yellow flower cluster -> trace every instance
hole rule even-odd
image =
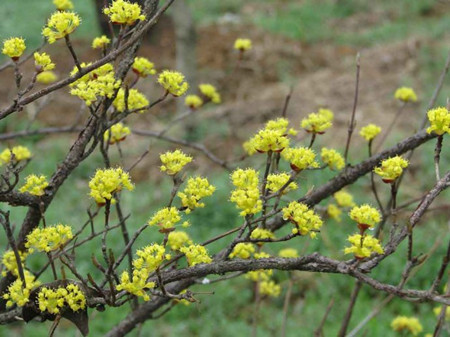
[[[361,259],[367,257],[371,257],[372,253],[383,254],[384,250],[380,244],[379,240],[370,235],[366,235],[362,237],[360,234],[355,234],[348,237],[347,241],[351,242],[351,246],[344,249],[344,254],[354,254],[356,258]]]
[[[343,157],[338,151],[324,147],[321,151],[321,157],[323,162],[333,170],[335,169],[340,170],[345,167],[345,162]]]
[[[257,227],[252,232],[250,238],[253,240],[260,240],[271,239],[275,239],[275,236],[273,232],[269,230]]]
[[[174,231],[169,233],[168,238],[168,244],[170,248],[174,251],[179,251],[183,246],[192,244],[192,241],[187,233],[183,231]]]
[[[395,99],[397,99],[404,102],[415,102],[417,101],[417,97],[416,94],[412,88],[408,87],[401,87],[396,90],[394,95]]]
[[[372,207],[367,204],[360,206],[356,206],[352,208],[349,214],[350,218],[358,223],[358,225],[364,226],[368,228],[372,228],[381,221],[381,216],[378,210]]]
[[[160,155],[160,159],[163,165],[159,168],[162,172],[166,172],[169,175],[174,175],[183,169],[184,166],[191,162],[193,158],[185,154],[180,150],[178,149],[172,152],[169,151],[165,153]]]
[[[262,281],[259,286],[259,290],[261,295],[264,295],[272,297],[277,297],[280,295],[281,291],[281,285],[277,284],[272,280],[268,281]]]
[[[47,71],[51,70],[55,68],[55,64],[52,61],[49,55],[45,53],[41,53],[35,52],[34,55],[35,65],[38,72]]]
[[[121,81],[115,79],[114,68],[112,64],[108,63],[100,67],[83,76],[69,85],[71,88],[70,94],[76,96],[85,101],[86,105],[90,105],[97,100],[98,97],[105,97],[112,98],[117,89],[120,87]],[[73,76],[78,73],[78,69],[75,67],[70,74]],[[82,63],[80,67],[85,67],[91,64]]]
[[[283,215],[283,220],[288,220],[295,224],[295,228],[291,231],[294,234],[306,235],[309,234],[311,238],[315,238],[317,234],[316,232],[321,228],[323,223],[321,219],[314,211],[309,209],[307,205],[294,201],[287,206],[282,209]]]
[[[239,38],[235,40],[234,45],[234,49],[238,50],[242,52],[249,50],[252,48],[252,43],[250,39],[247,39]]]
[[[109,141],[109,144],[114,144],[122,141],[126,139],[126,136],[130,134],[130,129],[122,124],[123,123],[118,123],[111,126],[110,130],[105,131],[104,135],[104,139],[105,141]]]
[[[415,317],[398,316],[391,322],[391,326],[394,331],[401,332],[410,332],[411,334],[415,336],[422,332],[423,328],[418,319]]]
[[[354,199],[353,201],[353,196],[349,193],[343,190],[341,190],[333,194],[333,196],[340,207],[351,207],[355,206]]]
[[[185,99],[185,105],[191,108],[192,109],[196,109],[202,106],[203,104],[203,100],[197,95],[187,95]]]
[[[209,84],[200,84],[199,87],[200,92],[207,98],[207,100],[212,102],[213,103],[217,104],[221,103],[221,97],[217,90],[213,85]]]
[[[188,179],[187,186],[184,191],[177,194],[181,201],[183,208],[186,208],[186,213],[190,213],[190,211],[196,208],[201,208],[205,206],[204,202],[200,202],[202,198],[210,196],[214,193],[215,187],[209,184],[207,178],[198,177],[192,178],[192,177]]]
[[[70,1],[72,0],[53,0],[53,4],[55,5],[58,10],[62,11],[66,10],[70,10],[74,8],[73,3]]]
[[[149,106],[149,102],[145,96],[136,89],[130,89],[128,92],[128,97],[126,102],[125,97],[125,90],[121,88],[117,93],[117,95],[113,103],[114,107],[120,112],[124,112],[128,105],[128,110],[139,110],[140,113],[144,113],[145,108]]]
[[[189,245],[191,246],[183,247],[179,250],[185,254],[188,262],[189,266],[194,266],[198,264],[205,263],[207,264],[212,262],[211,258],[208,254],[208,252],[204,246],[200,245]]]
[[[273,192],[274,193],[278,191],[289,181],[290,177],[291,176],[287,173],[281,173],[277,174],[269,174],[267,178],[267,189]],[[298,187],[297,183],[293,182],[292,182],[284,189],[283,194],[284,194],[292,190],[294,190],[298,188]]]
[[[25,185],[20,188],[19,191],[23,193],[27,192],[30,194],[37,196],[41,196],[45,194],[45,188],[49,185],[44,175],[37,176],[33,174],[26,177],[26,181]]]
[[[445,133],[450,133],[450,113],[448,109],[443,107],[439,107],[428,111],[427,115],[430,122],[430,127],[427,128],[427,133],[431,133],[433,132],[438,135],[442,135]]]
[[[408,161],[399,156],[396,156],[383,160],[380,167],[375,167],[374,172],[380,176],[384,182],[389,183],[394,182],[402,173],[404,168],[408,167]]]
[[[7,164],[11,162],[16,163],[22,161],[27,160],[31,158],[31,153],[28,148],[27,148],[23,146],[16,146],[11,149],[7,149],[3,150],[0,154],[0,166],[4,164]]]
[[[440,306],[433,308],[434,315],[438,316],[440,315],[442,311],[442,307]],[[450,321],[450,307],[447,306],[446,308],[445,315],[445,319],[446,321]]]
[[[7,271],[11,272],[11,274],[15,276],[19,276],[17,261],[13,250],[8,250],[3,254],[2,259],[2,264],[5,266],[6,270],[2,270],[2,276],[6,276],[7,275]],[[23,268],[24,268],[23,262],[24,262],[27,255],[27,253],[25,252],[18,251],[21,263]]]
[[[141,14],[141,7],[136,3],[131,3],[127,1],[121,0],[114,0],[111,5],[103,10],[104,13],[109,16],[110,20],[113,24],[121,24],[130,25],[134,24],[138,20],[145,20],[145,15]]]
[[[185,79],[184,75],[176,71],[165,70],[159,74],[158,83],[169,93],[176,97],[181,96],[188,90],[189,86]]]
[[[14,60],[18,60],[25,50],[26,48],[25,41],[23,38],[19,38],[15,37],[17,38],[11,38],[4,41],[3,44],[2,52],[3,54],[8,56]]]
[[[232,249],[234,250],[230,253],[229,258],[249,259],[254,252],[255,254],[255,249],[252,243],[239,243]]]
[[[8,287],[8,292],[3,295],[3,299],[7,300],[6,305],[7,307],[11,307],[15,304],[20,307],[24,306],[25,304],[29,302],[29,298],[31,290],[32,290],[40,285],[40,282],[36,280],[34,275],[28,271],[24,269],[24,275],[26,284],[25,288],[22,281],[19,277]]]
[[[329,204],[327,208],[327,213],[329,217],[337,221],[337,222],[341,222],[341,217],[342,211],[337,205],[333,204]]]
[[[299,147],[297,148],[288,148],[284,150],[281,154],[283,158],[289,162],[292,169],[297,172],[309,168],[315,168],[320,166],[315,160],[316,156],[313,150],[305,147]]]
[[[71,33],[80,25],[81,21],[80,17],[76,13],[70,12],[63,12],[59,11],[52,14],[42,32],[42,35],[47,38],[48,42],[51,44],[57,40],[63,38]]]
[[[253,169],[236,169],[231,175],[232,183],[236,188],[231,194],[230,201],[234,202],[238,208],[242,210],[240,213],[241,216],[245,216],[251,214],[255,214],[262,210],[262,202],[260,199],[260,192],[258,186],[259,182],[258,173]]]
[[[65,244],[73,238],[71,226],[59,224],[54,226],[49,226],[45,228],[35,228],[27,237],[27,241],[25,245],[29,250],[31,254],[35,249],[41,252],[48,252],[56,250],[63,247]]]
[[[38,302],[39,308],[42,312],[46,311],[51,314],[56,314],[60,313],[60,309],[67,306],[73,311],[83,310],[86,306],[86,299],[83,293],[77,285],[73,284],[70,284],[65,287],[60,287],[56,289],[48,288],[45,287],[41,288],[38,294]]]
[[[148,274],[156,270],[162,263],[166,259],[170,259],[170,257],[165,251],[165,247],[161,245],[157,244],[153,244],[142,248],[144,249],[137,250],[136,254],[138,257],[133,261],[133,265],[136,270],[145,270]]]
[[[146,282],[149,275],[146,270],[133,270],[132,280],[130,282],[130,277],[128,272],[124,271],[121,275],[120,283],[115,287],[119,291],[123,290],[136,296],[141,297],[146,301],[150,300],[150,296],[146,292],[146,290],[155,288],[156,285],[155,282]]]
[[[132,71],[134,72],[141,77],[145,78],[149,75],[153,75],[156,74],[156,70],[154,68],[154,63],[150,62],[147,58],[143,57],[136,57],[132,65]]]
[[[177,208],[172,206],[171,208],[167,207],[160,210],[156,212],[153,216],[148,222],[151,227],[152,225],[159,226],[162,230],[171,229],[181,220],[180,214]],[[183,227],[187,227],[189,225],[186,221],[183,225]]]
[[[381,132],[381,128],[380,127],[376,125],[371,123],[361,129],[359,134],[367,141],[371,141],[372,140]]]
[[[96,171],[95,176],[91,179],[89,183],[90,190],[90,195],[96,202],[100,206],[106,204],[106,200],[110,200],[114,205],[115,201],[113,197],[114,193],[118,193],[124,188],[125,188],[131,191],[135,188],[134,187],[130,180],[129,174],[126,172],[124,172],[122,168],[112,168],[108,169],[99,169]]]
[[[105,48],[109,45],[111,41],[107,36],[103,35],[100,37],[95,37],[92,43],[92,48],[95,49],[101,49]]]
[[[257,152],[263,153],[271,151],[274,152],[280,152],[289,146],[289,140],[286,135],[282,133],[276,129],[270,129],[264,128],[266,129],[261,130],[253,137],[249,141]]]
[[[301,122],[301,127],[305,129],[306,131],[319,134],[323,134],[326,130],[332,126],[332,122],[334,117],[334,115],[332,111],[328,109],[320,109],[318,113],[313,113],[309,114],[307,118],[303,119]]]
[[[289,123],[288,119],[284,118],[276,118],[278,119],[268,121],[265,126],[265,129],[270,130],[274,130],[278,131],[282,134],[284,135],[288,134],[296,136],[298,132],[294,129],[292,128],[288,130]]]
[[[43,84],[50,84],[54,82],[58,79],[58,77],[54,72],[50,71],[45,71],[40,73],[39,73],[36,78],[36,81]]]
[[[293,248],[286,248],[279,251],[278,255],[283,258],[295,258],[299,257],[299,254],[297,250]]]

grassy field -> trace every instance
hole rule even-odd
[[[193,14],[199,26],[206,26],[215,22],[225,14],[256,13],[251,15],[242,14],[243,22],[264,30],[268,33],[281,35],[310,44],[328,43],[366,47],[376,44],[383,44],[416,36],[438,39],[449,36],[449,10],[437,15],[433,9],[437,2],[429,0],[400,0],[394,3],[386,0],[375,2],[351,0],[338,1],[275,1],[267,0],[251,1],[229,0],[225,1],[191,0]],[[169,337],[182,334],[186,336],[247,336],[251,333],[252,301],[252,284],[242,277],[221,283],[194,286],[193,291],[214,292],[214,295],[197,295],[200,302],[189,306],[177,305],[161,319],[145,322],[141,336]],[[339,328],[354,282],[340,275],[298,273],[291,275],[296,279],[287,327],[287,336],[310,336],[319,324],[329,300],[333,298],[335,302],[324,328],[325,336],[335,336]],[[47,223],[63,222],[78,228],[87,220],[86,209],[94,206],[87,196],[89,179],[102,164],[101,157],[96,154],[78,168],[60,191],[46,214]],[[208,178],[217,188],[217,192],[207,200],[207,207],[190,214],[192,226],[187,230],[197,243],[241,224],[238,212],[228,200],[230,188],[228,175],[219,171],[213,171]],[[4,0],[0,5],[0,40],[16,34],[25,37],[30,46],[37,46],[41,42],[39,33],[45,19],[52,11],[51,0]],[[450,235],[448,229],[448,216],[436,212],[416,229],[415,253],[431,253],[426,264],[418,268],[408,287],[424,289],[430,286],[430,275],[436,275]],[[161,174],[140,182],[133,193],[122,192],[124,211],[133,215],[126,224],[130,232],[140,227],[169,198],[170,180]],[[414,315],[420,318],[426,332],[432,332],[435,322],[432,304],[417,304],[395,298],[366,328],[366,337],[396,336],[389,327],[391,320],[397,315]],[[344,259],[343,250],[346,238],[354,229],[346,214],[340,224],[328,219],[319,239],[298,238],[290,242],[304,254],[316,251],[334,258]],[[70,137],[44,140],[38,136],[19,142],[33,149],[35,157],[23,174],[38,173],[50,175],[62,159],[73,141]],[[417,150],[413,164],[423,169],[409,172],[399,196],[399,204],[431,188],[434,180],[433,161],[434,141]],[[261,311],[259,336],[278,336],[282,320],[283,301],[288,277],[287,272],[277,272],[275,277],[283,286],[282,295],[276,299],[264,299]],[[420,82],[427,83],[421,96],[426,98],[430,96],[447,52],[441,45],[425,47],[421,52]],[[406,247],[404,243],[393,256],[382,263],[372,276],[393,284],[397,283],[406,260]],[[91,313],[91,336],[100,336],[129,312],[129,306],[104,311]],[[360,321],[387,296],[364,286],[355,308],[351,328]],[[98,34],[92,3],[88,1],[74,0],[77,10],[84,19],[75,37],[89,40]],[[0,336],[47,336],[50,325],[33,322],[27,325],[17,324],[0,328]],[[101,259],[98,238],[85,246],[77,253],[77,264],[82,274],[90,272],[98,276],[91,263],[92,253]],[[300,180],[301,189],[291,196],[300,196],[332,177],[334,173],[327,171],[307,172]],[[368,177],[364,177],[348,189],[359,203],[375,203],[370,193]],[[342,20],[358,20],[372,13],[377,17],[374,24],[360,30],[340,29],[336,24]],[[135,248],[161,239],[160,233],[148,228],[137,241]],[[71,324],[63,321],[54,336],[79,336]],[[33,255],[27,264],[30,269],[39,270],[45,260]],[[123,240],[118,233],[108,237],[111,247],[121,247]],[[15,207],[12,214],[14,223],[20,223],[26,211]],[[225,239],[208,247],[211,253],[217,252],[229,239]],[[266,250],[274,255],[287,243],[270,245]],[[351,155],[354,162],[364,159],[366,150]],[[380,184],[379,188],[384,201],[390,196],[386,187]],[[442,167],[449,168],[450,158],[443,156]],[[262,159],[258,157],[244,164],[257,163],[260,167]],[[99,217],[95,225],[99,230],[103,224]],[[450,201],[448,190],[441,199]],[[5,246],[5,236],[0,236],[0,245]],[[393,138],[400,139],[408,135],[396,134]],[[446,97],[441,95],[439,102],[444,105]],[[443,92],[448,92],[449,85],[447,80]],[[119,164],[117,153],[112,162]],[[23,125],[15,124],[13,128],[19,130]],[[135,151],[131,154],[137,158],[140,154]],[[288,232],[286,227],[278,236]],[[431,250],[436,243],[440,243],[435,250]],[[48,273],[43,281],[51,279]],[[136,330],[130,336],[139,336]],[[254,12],[247,9],[254,5]],[[319,140],[318,145],[326,145]],[[320,205],[326,206],[328,200]]]

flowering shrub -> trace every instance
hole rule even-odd
[[[221,160],[204,145],[166,135],[170,127],[206,107],[211,107],[229,98],[221,95],[221,87],[206,83],[191,87],[184,74],[176,70],[160,70],[165,64],[159,60],[137,55],[141,37],[173,2],[169,1],[158,10],[124,0],[115,0],[102,10],[111,24],[111,35],[94,38],[92,46],[101,56],[91,62],[80,62],[69,38],[83,21],[70,0],[53,0],[57,11],[50,16],[41,32],[48,43],[66,44],[74,67],[59,80],[52,71],[57,65],[48,51],[33,51],[26,57],[26,42],[21,36],[4,39],[2,51],[14,69],[15,95],[10,104],[0,110],[0,120],[11,120],[32,103],[59,89],[77,98],[82,109],[77,123],[61,128],[25,129],[0,135],[12,142],[0,144],[0,219],[8,245],[2,256],[2,279],[0,283],[0,323],[34,319],[54,321],[53,331],[62,317],[72,321],[84,336],[88,334],[88,308],[102,309],[131,306],[130,313],[109,332],[110,337],[124,335],[146,320],[155,317],[155,311],[168,304],[160,316],[179,303],[189,304],[208,294],[191,291],[191,286],[225,281],[240,276],[253,292],[255,302],[254,323],[257,327],[260,303],[283,294],[287,318],[293,285],[298,279],[297,272],[340,274],[357,282],[339,336],[345,335],[361,285],[407,300],[435,302],[438,319],[435,329],[442,329],[448,316],[449,292],[438,292],[447,277],[448,253],[433,278],[430,289],[411,289],[405,286],[414,269],[427,261],[414,244],[417,225],[434,201],[450,184],[450,172],[442,173],[441,153],[448,155],[443,140],[450,131],[450,113],[447,107],[433,107],[427,111],[425,123],[418,132],[391,147],[371,148],[382,128],[372,123],[357,129],[370,152],[359,163],[348,157],[354,154],[353,140],[355,108],[351,117],[346,142],[341,144],[337,136],[332,143],[319,145],[340,120],[331,109],[319,108],[296,124],[284,113],[261,123],[259,130],[247,136],[238,160]],[[58,132],[78,132],[65,155],[47,176],[28,172],[30,162],[44,162],[48,159],[40,147],[21,145],[21,137]],[[401,178],[417,169],[412,163],[413,150],[436,138],[436,145],[433,157],[436,180],[426,182],[427,190],[411,201],[404,191]],[[76,214],[78,221],[70,225],[48,225],[49,208],[64,221],[65,214],[57,209],[68,181],[73,183],[72,189],[83,190],[74,206],[87,205],[86,214]],[[150,118],[156,105],[166,110],[162,102],[181,100],[187,111],[174,117],[167,128],[159,131],[137,130],[133,126]],[[157,175],[162,191],[142,191],[133,171],[148,154],[161,166],[150,173]],[[158,156],[152,145],[146,152],[138,154],[134,134],[146,135],[177,145]],[[390,325],[395,332],[417,335],[424,329],[416,317],[398,316]],[[233,44],[236,69],[258,49],[250,39],[239,38]],[[392,279],[372,272],[395,254],[404,254],[405,265],[392,270]],[[227,171],[227,188],[207,169],[198,174],[202,155]],[[199,228],[206,236],[218,229],[215,222],[216,213],[235,226],[202,242],[188,227]],[[95,274],[80,266],[78,255],[90,243],[96,247],[89,262]],[[403,104],[418,101],[412,88],[401,87],[393,95]],[[136,212],[126,212],[134,206],[148,221],[136,229]],[[144,85],[136,89],[136,83],[156,83],[157,100]],[[10,220],[10,213],[17,217],[18,208],[27,210],[22,223]],[[327,255],[321,250],[331,243],[340,247]],[[84,165],[93,153],[99,155],[94,166]],[[31,80],[21,75],[26,69],[32,69]],[[56,82],[40,90],[35,90],[36,81],[45,85]],[[228,205],[232,205],[232,215],[221,214]],[[89,174],[74,174],[79,167],[89,170]],[[360,180],[356,186],[356,180],[368,175],[371,182]],[[22,66],[23,62],[35,62],[28,68]],[[202,208],[211,213],[201,218]],[[406,254],[399,247],[403,241],[406,247]],[[389,185],[382,185],[376,175]]]

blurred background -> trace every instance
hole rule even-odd
[[[293,91],[287,115],[297,129],[302,118],[321,107],[328,107],[336,113],[333,129],[319,138],[315,146],[332,146],[343,151],[354,96],[356,55],[361,54],[361,71],[356,130],[370,122],[386,128],[402,104],[393,98],[396,87],[410,86],[418,93],[419,101],[406,107],[384,147],[388,147],[417,131],[450,49],[450,1],[442,0],[277,0],[185,0],[177,0],[151,32],[138,53],[154,62],[158,70],[177,69],[186,74],[194,94],[195,84],[208,82],[220,87],[223,104],[206,107],[170,131],[169,136],[203,144],[213,153],[234,167],[259,167],[264,163],[261,157],[244,158],[241,144],[270,119],[280,116],[286,96],[292,86]],[[213,291],[215,295],[198,295],[200,302],[189,306],[177,305],[161,319],[145,322],[140,336],[175,336],[182,333],[186,336],[250,336],[253,305],[252,283],[242,277],[225,282],[193,287],[198,291]],[[313,336],[332,297],[335,303],[324,326],[325,336],[336,336],[354,281],[342,276],[277,272],[276,277],[283,287],[280,298],[263,300],[259,336],[278,336],[282,320],[283,298],[289,276],[295,279],[286,336]],[[133,171],[132,178],[137,187],[134,193],[123,193],[123,205],[132,216],[127,224],[130,231],[143,225],[154,212],[168,200],[171,181],[159,171],[158,153],[175,147],[171,144],[132,134],[123,145],[124,159],[112,148],[113,163],[128,167],[148,148],[151,152]],[[196,159],[189,173],[206,175],[217,188],[215,195],[206,201],[206,207],[191,214],[189,232],[196,242],[200,242],[240,224],[238,212],[228,200],[230,188],[228,173],[199,153],[186,148]],[[77,119],[81,101],[65,88],[29,105],[21,112],[0,122],[0,133],[24,130],[34,119],[33,128],[68,125]],[[2,0],[0,4],[0,40],[15,36],[25,37],[29,52],[42,43],[41,28],[54,9],[51,0]],[[63,222],[78,227],[87,220],[86,209],[94,207],[88,196],[88,182],[97,167],[103,166],[100,154],[95,154],[78,168],[59,192],[47,214],[47,223]],[[445,193],[426,219],[426,229],[418,227],[416,251],[429,254],[428,263],[418,268],[408,287],[426,289],[431,283],[429,275],[436,275],[449,237],[448,216],[449,193]],[[34,136],[0,143],[0,151],[9,145],[28,145],[35,156],[23,174],[37,173],[50,175],[63,157],[77,135]],[[283,247],[296,245],[301,253],[317,251],[342,260],[346,237],[354,230],[345,214],[341,223],[328,219],[319,240],[299,239],[287,244],[273,244],[266,249],[274,255]],[[415,304],[394,298],[357,336],[395,336],[388,325],[396,315],[414,315],[420,318],[426,332],[432,332],[435,322],[432,304]],[[90,47],[93,38],[102,34],[102,15],[97,14],[104,1],[74,0],[75,10],[82,18],[82,24],[71,37],[79,57],[84,63],[98,59],[101,55]],[[417,151],[400,194],[400,203],[421,195],[434,184],[433,159],[434,144],[429,143]],[[129,117],[128,124],[142,130],[160,131],[183,110],[172,98],[146,114]],[[130,306],[91,313],[91,336],[100,336],[127,314]],[[372,274],[381,280],[395,284],[399,281],[406,254],[403,246]],[[350,330],[387,296],[363,286],[350,326]],[[44,48],[56,63],[56,73],[63,79],[73,67],[73,62],[62,40]],[[0,327],[0,336],[47,336],[50,324],[31,323]],[[291,196],[297,197],[334,176],[334,171],[308,172],[300,178],[301,189]],[[7,105],[15,94],[12,68],[0,75],[0,108]],[[82,274],[90,272],[98,276],[90,261],[91,253],[100,254],[97,240],[78,252],[77,263]],[[349,188],[357,203],[374,203],[369,187],[369,178],[365,177]],[[237,37],[251,38],[254,48],[247,53],[235,72],[238,55],[232,48]],[[138,87],[152,102],[162,95],[154,77],[138,83]],[[355,133],[350,160],[353,164],[366,158],[366,145]],[[159,233],[149,229],[136,243],[136,248],[161,239]],[[54,336],[79,336],[70,323],[63,321]],[[450,81],[447,77],[437,105],[444,105],[449,94]],[[37,271],[43,262],[38,256],[31,256],[28,267]],[[25,80],[31,77],[34,65],[30,61],[22,67]],[[13,220],[19,224],[26,210],[13,209]],[[112,247],[122,245],[122,237],[109,235]],[[225,240],[208,247],[211,253],[217,252],[224,244]],[[399,216],[406,218],[414,208],[414,204]],[[390,194],[380,186],[383,200],[387,200]],[[450,158],[443,156],[442,166],[448,168]],[[300,143],[307,135],[300,132],[297,139]],[[137,328],[130,336],[138,336]],[[0,56],[0,64],[7,61]]]

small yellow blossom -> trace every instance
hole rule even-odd
[[[324,108],[319,108],[318,114],[323,116],[331,122],[332,122],[334,118],[334,114],[332,110]]]
[[[203,105],[203,101],[199,96],[195,95],[187,95],[185,99],[185,105],[192,109],[196,109],[202,106]]]
[[[288,130],[289,123],[288,119],[284,118],[278,118],[274,120],[270,120],[266,123],[265,128],[267,130],[271,130],[278,131],[280,134],[285,135],[289,134],[291,135],[295,135],[298,133],[293,129],[292,128]]]
[[[355,205],[352,194],[349,193],[343,190],[339,190],[341,191],[336,192],[333,196],[335,199],[339,207],[351,207],[355,206]]]
[[[196,208],[201,208],[205,206],[204,202],[200,202],[202,198],[210,196],[214,193],[215,187],[209,184],[208,180],[206,178],[198,177],[192,178],[192,177],[188,179],[187,186],[183,191],[177,194],[181,201],[182,206],[186,209],[186,213],[188,213]]]
[[[130,129],[122,124],[123,123],[118,123],[111,126],[110,130],[105,131],[104,135],[104,139],[105,141],[109,141],[109,144],[114,144],[122,141],[126,139],[126,136],[130,134]]]
[[[235,40],[234,45],[234,49],[238,50],[242,52],[250,50],[252,47],[252,43],[250,39],[247,39],[239,38]]]
[[[266,295],[272,297],[277,297],[280,295],[281,289],[281,285],[277,284],[272,280],[268,281],[262,281],[259,286],[259,290],[261,295]]]
[[[275,236],[273,232],[269,230],[261,228],[258,227],[253,230],[250,237],[253,240],[260,240],[271,239],[275,239]]]
[[[150,301],[150,296],[146,292],[146,290],[152,289],[156,287],[155,282],[146,282],[149,274],[145,269],[143,270],[133,270],[132,280],[130,281],[129,273],[125,270],[121,275],[120,283],[115,287],[119,291],[123,290],[136,296],[141,297],[146,301]]]
[[[368,124],[368,125],[362,128],[361,129],[359,134],[367,141],[371,141],[372,140],[381,132],[381,128],[378,126],[374,124]]]
[[[221,97],[217,90],[213,85],[209,84],[200,84],[199,87],[200,92],[207,98],[207,100],[212,102],[213,103],[217,104],[221,103]]]
[[[57,40],[63,38],[71,33],[80,25],[81,21],[80,17],[76,13],[70,12],[63,12],[59,11],[52,14],[42,32],[42,35],[47,38],[48,42],[51,44]]]
[[[347,241],[351,242],[351,246],[344,249],[344,254],[354,254],[356,258],[361,259],[367,257],[371,257],[372,253],[383,254],[384,250],[380,244],[379,240],[370,235],[366,235],[361,238],[361,234],[355,234],[348,237]]]
[[[276,129],[270,129],[266,128],[259,131],[250,141],[255,149],[260,153],[264,153],[269,151],[276,152],[280,152],[289,146],[289,139],[283,133]]]
[[[330,119],[330,116],[325,113],[312,113],[308,115],[308,117],[302,120],[301,125],[302,128],[309,132],[320,134],[326,133],[324,132],[333,125]]]
[[[380,213],[377,209],[372,207],[367,204],[360,206],[356,206],[352,208],[349,214],[350,218],[358,223],[358,225],[366,229],[373,227],[381,221],[381,217]]]
[[[169,93],[176,97],[181,96],[188,90],[189,86],[185,79],[184,75],[176,71],[165,70],[158,76],[158,83]]]
[[[27,160],[31,158],[31,153],[28,148],[27,148],[23,146],[16,146],[11,149],[7,149],[3,150],[0,154],[0,166],[4,165],[2,164],[7,164],[11,162],[14,163],[18,163],[18,162]]]
[[[58,76],[52,71],[46,71],[39,73],[36,78],[36,81],[43,84],[49,84],[53,83],[58,80]]]
[[[438,316],[440,315],[442,311],[442,307],[440,306],[433,308],[434,315]],[[445,319],[446,321],[450,321],[450,307],[447,306],[446,308],[445,315]]]
[[[16,257],[13,250],[8,250],[3,254],[2,259],[2,263],[5,267],[6,268],[2,270],[2,276],[6,276],[8,271],[13,275],[17,277],[19,276],[18,266]],[[24,262],[27,255],[27,253],[26,252],[18,251],[20,259],[22,266],[23,269],[24,267],[23,262]]]
[[[70,307],[71,310],[75,312],[79,310],[84,310],[86,306],[86,299],[84,294],[81,290],[78,285],[74,284],[70,284],[65,287],[66,292],[67,290],[67,295],[65,295],[65,300],[66,304]]]
[[[149,75],[153,75],[156,74],[156,70],[154,68],[154,63],[150,62],[147,58],[143,57],[136,57],[132,65],[132,71],[134,72],[141,77],[145,78]]]
[[[421,331],[422,333],[423,328],[418,319],[415,317],[398,316],[391,322],[391,326],[394,331],[401,332],[409,332],[414,336],[418,335]]]
[[[59,224],[54,226],[48,226],[45,228],[35,228],[27,237],[27,241],[25,245],[29,250],[31,254],[35,249],[41,252],[48,252],[56,250],[63,247],[65,244],[73,238],[71,226]]]
[[[292,231],[293,234],[305,235],[309,234],[311,238],[315,238],[323,223],[321,219],[314,211],[309,209],[307,205],[294,201],[287,206],[282,209],[283,219],[291,221],[295,226],[295,227]]]
[[[327,208],[327,213],[329,217],[337,221],[337,222],[341,222],[341,217],[342,211],[337,205],[333,204],[329,204]]]
[[[95,49],[103,49],[107,47],[110,44],[111,40],[105,35],[100,36],[102,37],[95,37],[92,43],[92,48]]]
[[[244,142],[242,146],[245,152],[250,156],[251,156],[257,152],[253,144],[252,139],[248,140],[249,141]]]
[[[291,248],[286,248],[279,251],[278,255],[283,258],[295,258],[299,257],[299,253],[298,253],[297,249]]]
[[[3,299],[7,300],[6,307],[10,307],[15,304],[20,307],[22,307],[29,302],[29,298],[31,290],[32,290],[40,285],[40,282],[36,280],[34,275],[28,271],[24,269],[24,274],[26,286],[25,288],[22,281],[19,277],[8,287],[8,292],[3,295]]]
[[[174,231],[169,233],[168,238],[168,244],[170,248],[174,251],[176,251],[180,250],[183,246],[192,244],[192,241],[187,233],[183,231]]]
[[[39,290],[38,296],[38,302],[39,308],[42,312],[46,311],[51,314],[57,314],[61,311],[59,310],[64,307],[65,299],[64,299],[67,293],[63,288],[53,289],[44,287]]]
[[[313,150],[305,147],[300,147],[298,148],[288,148],[284,150],[281,154],[283,158],[289,162],[292,169],[298,172],[305,169],[310,168],[315,168],[320,166],[315,160],[316,156]]]
[[[229,258],[249,259],[254,252],[255,254],[255,249],[252,243],[239,243],[232,249],[234,250],[230,253]]]
[[[70,94],[76,96],[85,101],[86,105],[90,105],[98,99],[98,97],[105,97],[112,98],[116,91],[121,86],[121,81],[115,79],[114,68],[112,64],[108,63],[88,73],[69,85],[71,89]],[[71,77],[75,75],[79,72],[75,66],[71,73]],[[91,64],[82,63],[81,66],[83,68]]]
[[[128,92],[128,97],[126,102],[125,97],[125,90],[120,88],[115,99],[113,102],[114,107],[120,112],[124,112],[128,106],[128,110],[139,110],[138,113],[144,113],[145,108],[149,106],[149,102],[145,96],[136,89],[130,89]]]
[[[141,7],[136,3],[131,3],[127,1],[121,0],[114,0],[111,5],[103,10],[104,13],[109,16],[110,20],[113,24],[119,24],[130,25],[134,24],[138,20],[145,20],[146,16],[141,13]]]
[[[427,115],[430,122],[430,127],[427,128],[427,133],[431,133],[433,132],[438,135],[442,135],[445,133],[450,133],[450,113],[448,109],[443,107],[439,107],[428,111]]]
[[[8,56],[14,60],[18,60],[25,50],[26,48],[25,41],[23,38],[19,38],[15,37],[17,38],[12,38],[5,40],[4,39],[2,51],[3,54]]]
[[[237,208],[241,209],[241,216],[245,216],[251,214],[255,214],[262,210],[262,200],[260,200],[260,192],[258,187],[259,181],[257,172],[253,169],[236,169],[231,175],[232,183],[236,188],[231,194],[230,201],[236,203]]]
[[[165,247],[161,245],[157,244],[152,244],[141,249],[137,250],[136,254],[138,257],[133,261],[133,265],[135,269],[140,270],[145,270],[150,273],[156,270],[162,264],[166,257]]]
[[[267,178],[267,189],[274,193],[279,191],[289,180],[291,176],[287,173],[280,173],[278,174],[269,174]],[[292,190],[294,190],[298,188],[298,186],[295,182],[291,182],[284,190],[282,193],[284,194]]]
[[[55,68],[55,64],[52,61],[49,55],[45,53],[41,53],[35,52],[34,55],[35,65],[38,72],[47,71],[51,70]]]
[[[180,251],[185,254],[188,262],[189,266],[194,266],[198,264],[205,263],[207,264],[212,262],[212,260],[208,253],[207,249],[204,246],[200,245],[189,245],[191,246],[181,248]]]
[[[55,5],[58,10],[62,11],[66,10],[70,10],[74,8],[73,3],[70,1],[72,0],[53,0],[53,4]]]
[[[270,280],[271,275],[272,277],[273,271],[271,270],[258,270],[254,271],[251,271],[247,273],[246,272],[245,278],[249,279],[255,282],[262,281],[266,281]],[[268,256],[259,257],[262,258],[271,257],[267,255]]]
[[[321,151],[321,158],[323,162],[333,170],[335,169],[340,170],[345,166],[345,162],[343,157],[338,151],[324,147]]]
[[[172,206],[171,208],[167,207],[160,210],[155,213],[148,223],[151,227],[153,225],[158,226],[162,229],[172,229],[181,219],[180,213],[179,212],[177,208]]]
[[[394,95],[395,99],[397,99],[404,102],[415,102],[417,101],[417,97],[416,94],[412,88],[406,87],[401,87],[396,90]]]
[[[19,191],[23,193],[27,192],[30,194],[37,196],[41,196],[45,194],[45,188],[49,185],[44,175],[37,176],[33,174],[26,177],[26,181],[25,185],[20,188]]]
[[[135,188],[134,187],[130,180],[129,174],[126,172],[124,172],[122,168],[112,168],[108,169],[99,169],[96,171],[95,176],[91,179],[89,183],[90,190],[90,195],[96,202],[100,206],[105,204],[107,200],[110,200],[113,205],[116,201],[113,197],[114,194],[120,192],[124,188],[125,188],[131,191]]]
[[[183,169],[184,166],[191,162],[193,158],[185,154],[180,150],[178,149],[172,152],[170,151],[160,155],[160,159],[163,165],[159,168],[162,172],[166,172],[169,175],[174,175]]]
[[[374,172],[380,176],[385,183],[390,183],[396,180],[402,173],[404,168],[408,167],[408,161],[399,156],[396,156],[383,160],[380,167],[375,167]]]

